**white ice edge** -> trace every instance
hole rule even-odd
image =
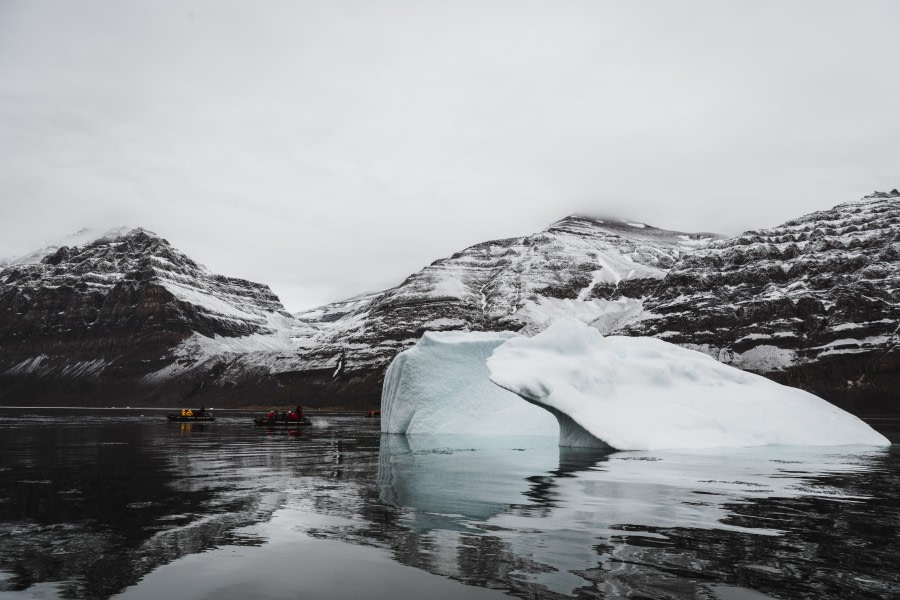
[[[578,447],[608,447],[620,450],[747,447],[771,445],[829,446],[857,444],[883,446],[891,443],[860,419],[814,395],[723,364],[706,355],[654,338],[606,337],[578,320],[560,320],[533,338],[515,337],[496,349],[487,361],[491,380],[499,386],[552,413],[560,422],[560,445]]]
[[[578,320],[561,320],[531,339],[512,333],[427,332],[416,346],[398,355],[387,371],[382,396],[382,432],[412,435],[425,435],[558,436],[560,446],[634,450],[729,448],[776,445],[789,446],[889,445],[888,440],[856,417],[811,394],[720,363],[705,354],[651,338],[606,337]]]
[[[383,433],[417,434],[449,434],[558,436],[557,422],[546,410],[523,402],[519,397],[491,383],[485,361],[495,349],[516,335],[510,332],[493,333],[427,332],[416,346],[399,354],[390,365],[385,375],[381,406],[381,428]]]

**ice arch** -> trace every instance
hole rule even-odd
[[[723,364],[706,355],[653,338],[606,337],[578,320],[561,320],[532,338],[513,337],[495,350],[487,362],[492,382],[551,412],[559,420],[561,445],[636,450],[679,448],[742,447],[777,444],[826,446],[855,444],[890,445],[890,441],[856,417],[811,394]]]

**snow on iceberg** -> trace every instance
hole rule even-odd
[[[805,391],[778,384],[770,380],[720,363],[707,355],[652,338],[606,337],[578,320],[559,320],[533,338],[517,337],[501,345],[487,361],[491,381],[555,415],[560,424],[560,445],[579,447],[609,447],[622,450],[763,446],[772,444],[828,446],[853,444],[890,445],[889,441],[858,418]]]
[[[382,393],[381,414],[381,430],[385,433],[418,434],[528,435],[557,437],[559,430],[556,420],[546,410],[525,402],[518,396],[491,383],[485,361],[497,347],[517,335],[509,332],[426,332],[416,346],[399,354],[390,365],[386,373]]]

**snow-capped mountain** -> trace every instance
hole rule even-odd
[[[845,408],[868,415],[895,411],[900,373],[900,193],[895,189],[888,193],[880,192],[799,218],[774,228],[748,232],[736,238],[714,242],[684,257],[671,271],[646,304],[642,320],[630,324],[624,332],[633,335],[650,335],[707,352],[719,360],[819,394]]]
[[[322,382],[329,393],[346,394],[341,382],[359,382],[361,386],[379,389],[384,370],[397,353],[414,345],[425,331],[454,330],[523,330],[533,332],[541,330],[556,316],[573,314],[607,332],[641,312],[641,297],[650,292],[682,256],[721,237],[710,233],[692,234],[662,230],[640,223],[570,216],[533,235],[485,242],[465,249],[448,258],[437,260],[390,290],[356,298],[295,315],[300,320],[320,328],[314,343],[318,367],[332,369],[329,382]],[[272,366],[273,371],[284,374],[304,371],[307,355],[297,362],[282,359]]]
[[[386,367],[399,352],[413,346],[425,331],[515,331],[532,336],[559,316],[576,317],[605,334],[648,335],[707,352],[719,360],[813,392],[858,414],[897,413],[900,252],[900,192],[875,194],[765,230],[749,232],[735,238],[661,230],[642,223],[571,216],[533,235],[481,243],[436,261],[394,287],[290,316],[267,286],[212,274],[153,233],[136,228],[74,247],[62,246],[33,262],[19,262],[0,270],[0,403],[118,403],[126,393],[138,403],[238,405],[301,402],[314,406],[376,408]]]
[[[119,389],[108,380],[136,383],[129,391],[145,398],[195,398],[200,394],[244,404],[299,397],[312,404],[370,406],[377,403],[384,371],[395,354],[413,345],[425,330],[541,330],[555,315],[573,313],[607,331],[641,311],[640,297],[658,282],[681,256],[717,238],[711,234],[690,234],[660,230],[644,224],[570,216],[533,235],[482,243],[435,262],[391,290],[357,297],[291,316],[266,286],[212,274],[154,234],[138,229],[106,234],[84,246],[61,246],[36,261],[20,262],[0,271],[0,376],[12,383],[0,397],[9,402],[32,389],[21,381],[48,381],[59,375],[89,381],[93,395],[100,389]]]
[[[54,253],[64,246],[73,247],[86,245],[103,239],[111,240],[122,235],[131,229],[127,225],[106,230],[94,228],[83,228],[73,234],[66,235],[51,241],[41,248],[32,251],[24,255],[4,258],[0,257],[0,267],[16,264],[31,264],[38,263],[46,256]]]
[[[102,388],[118,388],[151,371],[171,364],[178,357],[173,350],[195,339],[244,339],[250,336],[272,338],[283,337],[294,321],[268,286],[212,274],[154,233],[138,228],[105,234],[85,245],[58,247],[38,260],[18,261],[0,271],[0,374],[7,384],[0,387],[0,398],[27,400],[35,383],[59,395],[79,397],[65,381],[78,379],[76,388],[94,395]]]

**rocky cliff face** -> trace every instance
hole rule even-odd
[[[121,394],[123,403],[136,391],[130,387],[147,373],[168,366],[173,360],[172,350],[195,336],[232,338],[260,335],[271,336],[293,320],[267,286],[211,274],[172,246],[165,240],[141,228],[116,232],[115,237],[102,237],[82,246],[62,246],[39,252],[0,270],[0,401],[7,403],[57,403],[69,399],[78,404],[94,400],[106,402]]]
[[[542,330],[554,317],[574,316],[606,333],[655,336],[712,354],[717,359],[809,390],[859,414],[900,414],[897,392],[898,280],[900,273],[900,193],[879,193],[767,229],[724,240],[717,235],[670,232],[638,223],[570,216],[533,235],[481,243],[428,266],[388,291],[360,296],[295,315],[288,315],[267,286],[210,274],[156,235],[135,229],[76,247],[61,246],[0,270],[0,402],[7,404],[122,404],[132,403],[234,405],[303,402],[312,406],[377,407],[385,368],[397,353],[411,346],[427,330],[519,330],[527,334]]]
[[[796,219],[774,228],[748,232],[736,238],[718,241],[691,253],[674,266],[646,303],[642,320],[628,325],[623,332],[633,335],[651,335],[706,352],[722,361],[813,392],[860,414],[898,413],[900,366],[900,193],[895,189],[889,193],[879,193]]]
[[[318,329],[308,349],[291,357],[247,356],[229,368],[235,373],[263,361],[282,381],[309,382],[311,396],[328,395],[377,406],[384,370],[397,353],[412,346],[427,330],[539,330],[560,314],[575,314],[606,332],[641,310],[641,297],[653,289],[682,255],[719,238],[713,234],[691,234],[661,230],[644,224],[570,216],[533,235],[481,243],[433,263],[394,288],[378,294],[363,296],[296,315],[298,319]]]
[[[641,311],[640,297],[654,287],[682,255],[715,240],[716,235],[667,232],[639,223],[569,217],[534,235],[482,243],[435,262],[391,290],[350,299],[291,317],[267,287],[211,274],[157,236],[142,230],[113,232],[83,246],[51,246],[0,271],[0,375],[6,383],[0,402],[29,402],[29,397],[55,396],[54,404],[86,394],[98,403],[129,403],[115,395],[169,404],[203,401],[239,404],[303,400],[311,405],[372,407],[378,403],[384,370],[395,355],[414,344],[425,330],[540,330],[557,315],[574,313],[606,331]]]

